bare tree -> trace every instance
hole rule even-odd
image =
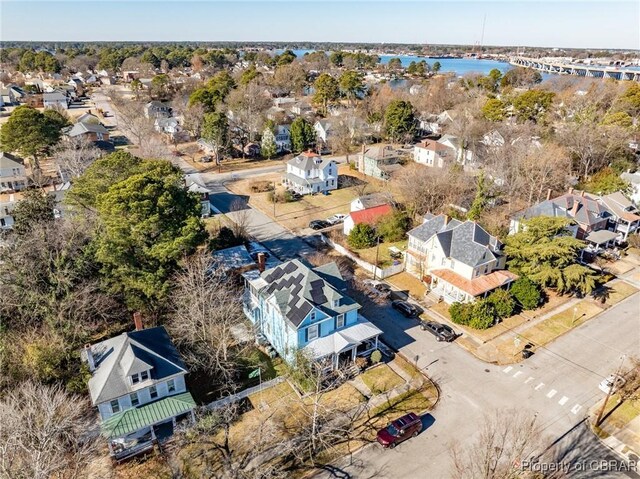
[[[232,230],[236,238],[249,238],[248,228],[250,224],[250,208],[246,201],[240,199],[236,199],[231,203],[229,216],[233,222]]]
[[[186,361],[194,368],[220,377],[222,383],[233,390],[239,366],[239,358],[243,355],[246,344],[237,339],[237,328],[241,328],[247,323],[242,309],[241,292],[227,277],[215,271],[215,265],[209,253],[202,252],[187,260],[183,270],[176,276],[176,286],[172,296],[173,314],[168,326],[174,339],[181,348]]]
[[[453,479],[517,479],[523,476],[522,462],[530,459],[541,445],[541,431],[537,423],[535,415],[518,409],[496,411],[492,414],[488,414],[474,441],[470,444],[463,445],[459,443],[454,444],[451,449]]]
[[[413,215],[421,215],[428,212],[436,212],[448,210],[450,204],[456,204],[473,190],[473,182],[456,168],[429,168],[415,163],[405,168],[391,180],[392,187],[400,196]]]
[[[236,130],[243,131],[250,142],[255,141],[262,128],[264,121],[264,113],[271,104],[270,99],[264,96],[262,87],[255,81],[243,86],[241,86],[230,93],[227,99],[227,104],[233,112],[233,122]]]
[[[95,144],[86,138],[82,137],[71,138],[67,141],[60,142],[52,153],[52,155],[63,179],[76,178],[82,175],[88,166],[102,155],[101,150],[95,146]]]
[[[84,477],[86,466],[94,452],[95,436],[92,432],[95,428],[95,420],[86,401],[80,397],[66,393],[61,387],[41,385],[31,381],[25,381],[4,395],[0,402],[0,469],[2,476],[17,479],[48,479],[52,477],[76,478]]]
[[[184,446],[191,445],[193,452],[189,454],[188,461],[198,461],[202,468],[201,475],[214,479],[284,479],[290,476],[290,471],[286,467],[287,457],[290,452],[290,441],[282,439],[280,421],[277,417],[281,412],[276,409],[261,412],[259,417],[242,418],[238,403],[231,403],[213,411],[201,410],[198,414],[198,419],[195,425],[178,436],[178,441]],[[235,422],[240,420],[246,421],[251,434],[233,434],[232,429]],[[176,469],[186,477],[190,477],[188,463],[178,464]]]

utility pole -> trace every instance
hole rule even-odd
[[[274,220],[276,217],[276,204],[277,200],[276,187],[276,183],[274,180],[273,184],[274,188],[273,193],[273,212]]]
[[[375,263],[374,265],[373,278],[374,282],[376,279],[376,275],[378,267],[379,248],[380,242],[380,237],[378,234],[377,238],[376,253]]]
[[[620,364],[617,369],[613,379],[613,383],[612,383],[606,396],[604,402],[596,420],[595,426],[599,426],[601,424],[602,418],[608,402],[614,390],[615,386],[616,380],[619,376],[621,370],[625,359],[625,355],[622,355]]]

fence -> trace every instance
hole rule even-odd
[[[334,242],[328,237],[321,233],[321,238],[323,242],[343,255],[348,257],[354,261],[357,265],[369,272],[379,279],[384,279],[388,277],[399,273],[404,270],[404,262],[400,262],[386,268],[380,268],[356,256],[346,248],[339,244]]]
[[[285,377],[276,377],[274,379],[264,382],[257,386],[251,387],[208,404],[204,407],[210,410],[214,410],[229,404],[236,402],[262,390],[272,387],[284,381]]]

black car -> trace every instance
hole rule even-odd
[[[435,336],[437,341],[443,341],[450,342],[455,340],[457,336],[455,332],[452,328],[447,325],[441,324],[437,322],[431,321],[423,321],[421,324],[421,329],[431,332]]]
[[[418,313],[417,307],[406,301],[400,300],[396,300],[392,302],[392,307],[402,313],[406,317],[411,318],[415,317]]]
[[[310,228],[314,230],[320,230],[328,227],[331,226],[329,223],[323,220],[314,220],[309,223],[309,228]]]

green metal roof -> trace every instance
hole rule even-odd
[[[150,403],[115,414],[102,423],[102,435],[108,438],[119,437],[129,434],[145,427],[153,425],[173,417],[189,411],[196,407],[195,402],[189,392],[185,392],[174,396],[166,397],[154,402]]]

